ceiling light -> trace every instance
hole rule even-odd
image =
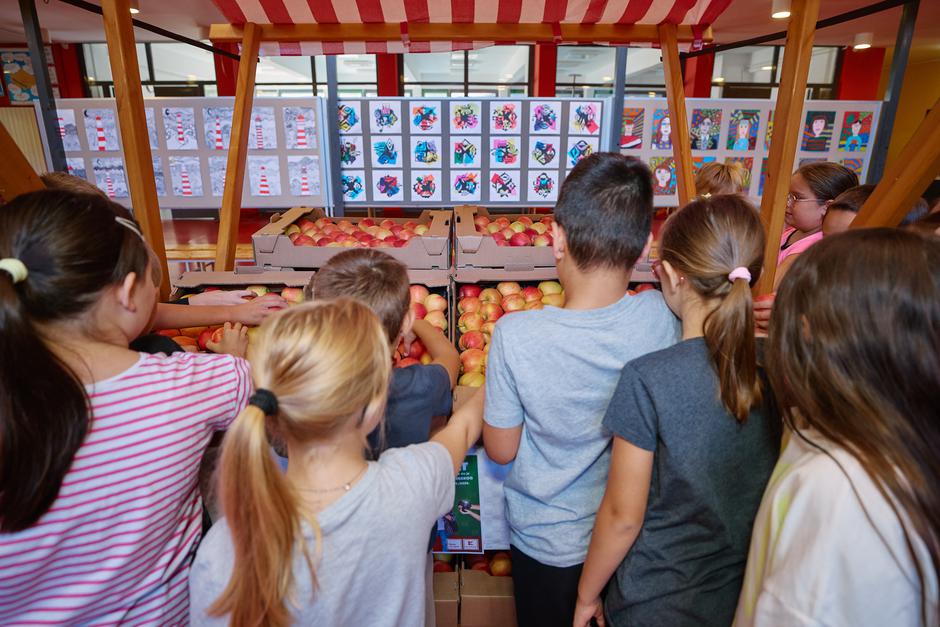
[[[601,79],[605,82],[608,82],[612,80],[612,77],[608,76],[605,76]]]
[[[771,17],[774,19],[785,19],[789,18],[791,14],[790,9],[790,0],[772,0],[772,10]]]
[[[649,93],[648,91],[648,96],[651,97],[656,97],[656,92],[650,91]]]
[[[726,80],[722,77],[715,77],[714,79],[713,77],[713,82],[720,83],[722,83]]]
[[[767,66],[762,66],[760,69],[763,71],[771,71],[775,68],[771,65],[765,65]]]
[[[857,51],[864,50],[872,47],[873,33],[869,32],[863,32],[855,35],[853,49]]]
[[[132,14],[136,14],[140,13],[139,0],[129,0],[129,6],[130,4],[129,12]]]

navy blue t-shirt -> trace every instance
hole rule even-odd
[[[453,401],[449,375],[444,367],[438,364],[394,368],[388,391],[388,398],[384,423],[384,444],[380,437],[380,429],[376,429],[369,437],[370,446],[376,458],[383,449],[396,448],[429,441],[431,421],[436,416],[443,416],[451,413]]]

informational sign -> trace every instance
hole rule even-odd
[[[484,549],[481,516],[482,505],[481,500],[478,459],[476,453],[467,455],[455,479],[455,495],[453,509],[438,520],[435,532],[433,552],[462,553],[482,553]]]

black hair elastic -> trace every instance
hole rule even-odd
[[[263,411],[266,416],[272,416],[277,414],[278,410],[278,402],[274,393],[266,389],[258,388],[249,399],[248,404],[257,407]]]

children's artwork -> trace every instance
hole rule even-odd
[[[759,179],[758,192],[757,196],[762,196],[766,178],[768,167],[768,158],[762,158]]]
[[[841,151],[856,152],[865,152],[868,146],[873,118],[873,113],[869,111],[850,111],[845,113],[838,148]]]
[[[229,149],[233,115],[233,107],[204,107],[203,111],[205,147],[209,149],[224,151]]]
[[[759,120],[760,112],[756,109],[736,109],[732,111],[729,124],[727,143],[727,150],[743,151],[754,150],[756,146],[759,127]]]
[[[501,202],[518,201],[520,196],[519,184],[520,185],[519,171],[501,171],[493,170],[490,174],[490,202]]]
[[[847,158],[840,161],[841,165],[842,165],[853,172],[859,177],[861,177],[863,172],[864,160],[860,158]]]
[[[708,163],[715,162],[716,158],[713,156],[693,156],[692,160],[694,172],[697,173],[704,165]]]
[[[39,94],[30,56],[27,50],[5,50],[0,53],[8,96],[11,104],[28,104],[39,99]]]
[[[248,156],[247,169],[249,181],[249,191],[250,195],[258,197],[281,196],[281,188],[279,162],[277,156]]]
[[[96,186],[104,192],[110,198],[127,198],[129,195],[124,166],[121,158],[93,158],[92,163]]]
[[[466,137],[456,136],[451,136],[450,141],[452,148],[452,158],[451,167],[456,168],[460,168],[479,167],[481,161],[480,148],[480,138],[467,136]]]
[[[374,167],[388,168],[402,165],[403,161],[401,140],[401,136],[385,136],[372,139],[372,162]]]
[[[527,200],[531,202],[548,202],[557,200],[558,190],[558,175],[556,171],[542,171],[534,170],[528,172]]]
[[[451,200],[460,202],[479,201],[481,198],[481,174],[479,170],[472,171],[455,171],[451,172]]]
[[[570,103],[569,130],[569,134],[586,135],[598,135],[600,130],[602,102],[586,102],[574,101]]]
[[[553,168],[557,169],[559,163],[561,148],[560,137],[544,137],[530,138],[529,163],[529,168],[549,169]]]
[[[479,134],[481,131],[481,114],[482,106],[480,101],[452,101],[450,104],[450,130],[452,134]]]
[[[622,126],[620,142],[621,149],[642,149],[642,144],[644,113],[644,109],[640,107],[624,107],[622,115]]]
[[[744,168],[745,172],[744,185],[747,190],[750,190],[751,176],[754,161],[753,157],[725,157],[725,164],[739,163]]]
[[[654,185],[653,189],[654,195],[661,196],[670,196],[675,194],[677,182],[675,169],[675,165],[673,157],[654,157],[650,159],[650,166],[653,172],[654,178]]]
[[[371,111],[370,117],[371,123],[371,130],[373,134],[400,134],[402,126],[401,121],[401,101],[378,101],[370,103]]]
[[[159,148],[159,144],[156,127],[154,108],[148,107],[145,110],[145,117],[148,130],[149,141],[151,150],[155,150]]]
[[[252,109],[251,120],[251,125],[248,142],[249,149],[277,149],[275,113],[273,107],[256,107]]]
[[[658,150],[672,150],[671,133],[671,119],[668,110],[664,109],[656,109],[653,116],[652,129],[651,148]]]
[[[181,198],[199,197],[203,196],[203,189],[199,157],[179,156],[169,156],[169,163],[173,195]]]
[[[365,173],[361,170],[356,171],[342,171],[340,177],[340,184],[344,200],[347,201],[365,201],[364,189]]]
[[[162,109],[165,142],[168,150],[198,150],[194,113],[194,109],[186,107],[168,107]]]
[[[86,136],[89,151],[116,151],[120,150],[115,113],[114,109],[84,109],[83,113]]]
[[[413,101],[410,103],[411,113],[411,133],[426,133],[436,134],[441,132],[441,101]]]
[[[718,146],[722,109],[709,109],[693,109],[690,133],[691,145],[693,149],[700,150],[716,150]]]
[[[529,128],[530,133],[539,134],[560,134],[560,129],[559,116],[561,112],[561,103],[556,101],[546,102],[535,101],[530,103]]]
[[[75,118],[75,111],[72,109],[58,109],[58,132],[66,152],[77,152],[82,150]]]
[[[362,127],[361,104],[359,101],[339,101],[337,106],[338,122],[339,132],[345,134],[362,132]]]
[[[420,202],[440,202],[442,193],[441,186],[441,181],[442,173],[438,171],[420,171],[416,170],[411,172],[411,197],[413,201]]]
[[[152,163],[154,174],[155,185],[158,196],[166,196],[166,189],[165,174],[164,172],[161,158],[157,156],[152,156]]]
[[[340,163],[342,168],[356,168],[364,166],[364,160],[362,154],[362,136],[346,136],[339,140]]]
[[[403,187],[404,180],[402,171],[374,170],[372,175],[373,177],[373,187],[374,199],[377,201],[400,201],[404,200]]]
[[[835,111],[809,111],[807,113],[801,146],[801,150],[809,152],[828,152],[835,116]]]
[[[316,196],[320,194],[320,181],[319,160],[318,156],[303,155],[305,156],[288,156],[287,160],[289,187],[291,196]]]
[[[496,168],[516,168],[520,167],[520,153],[521,137],[491,137],[491,167]]]
[[[522,111],[522,104],[518,101],[492,101],[490,104],[491,108],[490,119],[490,133],[495,134],[510,134],[519,132],[519,118]]]
[[[84,158],[69,157],[66,160],[68,174],[87,180],[87,172]]]
[[[440,151],[441,141],[440,137],[411,136],[412,154],[412,167],[437,168],[441,168],[441,155]]]
[[[312,107],[289,106],[283,108],[284,121],[285,141],[287,149],[298,150],[308,150],[315,147],[316,140],[315,129],[315,113]]]
[[[767,130],[765,135],[764,144],[765,150],[769,151],[771,143],[773,130],[773,125],[774,111],[772,108],[768,113]]]
[[[568,148],[566,152],[568,169],[575,166],[579,161],[596,152],[599,150],[599,138],[588,138],[570,137],[568,141]]]
[[[227,157],[219,156],[210,156],[208,159],[208,165],[210,181],[210,189],[212,197],[219,197],[223,196],[227,166]]]

